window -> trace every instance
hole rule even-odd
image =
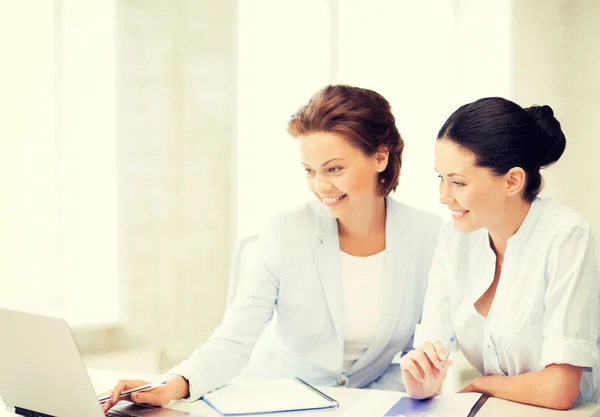
[[[81,2],[73,0],[57,2],[13,2],[4,4],[0,12],[5,39],[13,39],[2,50],[9,69],[2,81],[3,101],[9,116],[0,126],[2,164],[4,172],[0,180],[7,196],[3,201],[2,226],[0,260],[0,306],[66,317],[72,325],[85,325],[118,320],[118,296],[115,129],[115,92],[114,3],[101,0]]]

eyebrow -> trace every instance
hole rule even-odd
[[[464,177],[464,175],[457,173],[450,173],[446,175],[448,176],[446,177],[462,176]],[[434,168],[434,169],[439,175],[439,172]]]
[[[333,158],[327,161],[320,165],[323,166],[324,166],[328,164],[333,161],[338,160],[338,159],[341,160],[345,161],[345,159],[338,157],[334,158]],[[301,163],[306,166],[311,166],[303,162]]]

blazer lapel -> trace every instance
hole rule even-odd
[[[316,228],[318,240],[313,249],[313,254],[322,284],[331,316],[336,332],[340,348],[343,349],[343,331],[344,317],[343,294],[341,271],[341,266],[339,241],[337,221],[322,210],[316,210],[317,217]]]

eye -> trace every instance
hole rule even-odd
[[[439,181],[444,181],[443,177],[441,175],[437,175],[437,177],[441,180]]]
[[[343,168],[338,166],[339,167],[335,167],[329,168],[329,172],[336,173],[340,172]]]
[[[315,172],[313,171],[315,170],[310,169],[312,168],[305,167],[304,169],[306,174],[309,175]]]
[[[461,187],[465,186],[465,183],[455,181],[452,183],[459,187]]]

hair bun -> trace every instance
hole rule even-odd
[[[560,159],[566,147],[566,139],[561,127],[560,122],[556,119],[552,108],[547,105],[541,106],[532,106],[524,109],[533,119],[540,131],[541,135],[541,140],[539,156],[539,164],[542,168],[551,165]]]

